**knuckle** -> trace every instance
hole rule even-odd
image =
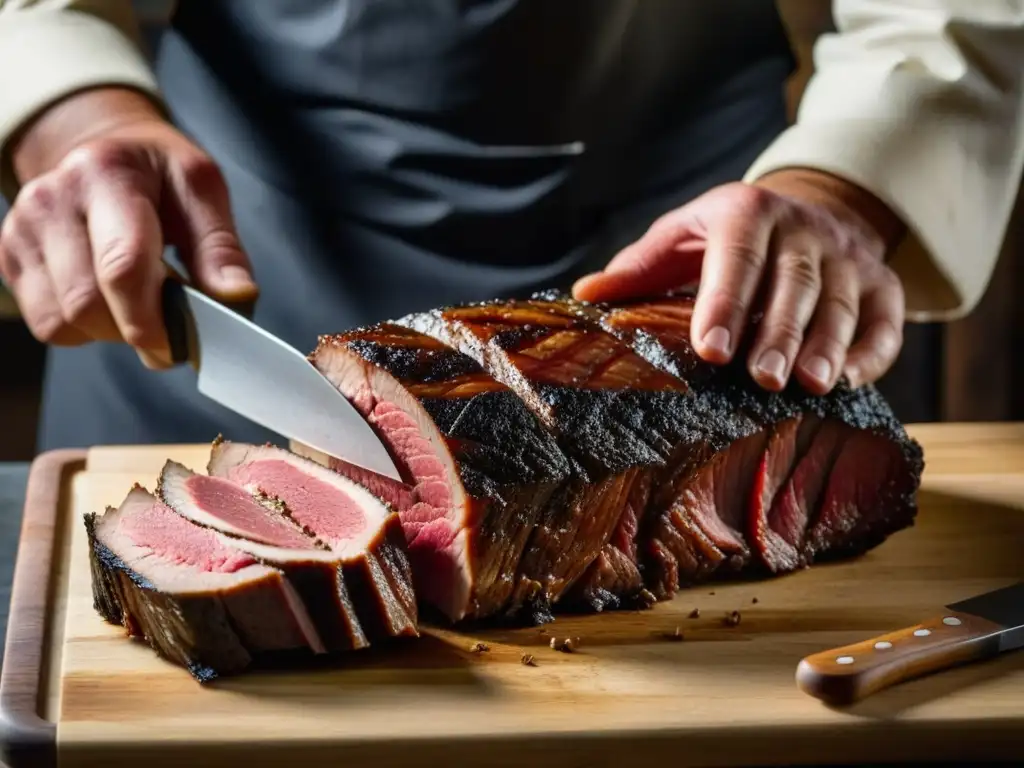
[[[187,186],[196,190],[205,191],[213,191],[220,190],[226,187],[225,181],[217,164],[209,157],[203,154],[194,154],[180,161],[180,170],[182,178]]]
[[[45,177],[39,177],[27,183],[17,196],[16,202],[22,211],[35,216],[45,216],[53,214],[59,205],[59,195],[57,191]]]
[[[882,269],[880,277],[880,283],[885,287],[898,292],[902,295],[903,291],[903,283],[893,269],[886,267]]]
[[[63,169],[79,177],[86,178],[113,173],[123,168],[130,163],[130,150],[122,144],[117,142],[108,141],[83,146],[72,150],[65,158],[61,165]]]
[[[778,198],[774,193],[762,187],[754,185],[742,185],[739,189],[737,204],[745,210],[757,214],[764,214],[775,210],[778,204]]]
[[[787,280],[804,288],[817,288],[820,283],[820,270],[818,260],[810,253],[803,251],[790,251],[783,254],[780,258],[779,267]]]
[[[791,316],[782,316],[772,319],[765,329],[766,336],[774,346],[797,346],[802,342],[804,335],[804,330]]]
[[[830,293],[823,302],[825,310],[839,316],[846,321],[855,323],[859,314],[859,303],[856,296],[846,291],[836,291]]]
[[[66,291],[60,300],[61,309],[63,318],[71,325],[78,325],[88,318],[99,307],[101,296],[95,284],[90,282],[73,286]]]
[[[99,279],[103,284],[118,288],[130,285],[139,277],[143,263],[143,250],[140,244],[127,241],[119,241],[108,245],[101,250],[97,257],[97,274]]]
[[[735,263],[748,270],[760,270],[764,265],[766,258],[765,254],[761,250],[749,245],[743,243],[735,242],[729,244],[725,250],[725,254],[728,260]]]
[[[57,308],[46,307],[27,314],[26,323],[34,336],[41,342],[48,343],[54,340],[65,326],[64,318]]]

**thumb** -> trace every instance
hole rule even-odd
[[[574,298],[589,302],[611,302],[662,294],[699,280],[705,244],[702,237],[696,237],[689,226],[682,224],[673,226],[652,227],[644,236],[618,253],[602,271],[580,278],[573,287]]]
[[[167,238],[178,247],[179,254],[197,289],[217,300],[228,303],[241,303],[255,301],[259,291],[253,276],[251,263],[242,248],[234,224],[227,187],[219,170],[210,159],[202,155],[200,160],[193,159],[185,166],[171,170],[171,191],[173,209]]]

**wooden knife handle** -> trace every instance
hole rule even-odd
[[[799,663],[796,673],[797,686],[806,693],[834,705],[850,704],[887,687],[946,668],[995,655],[999,652],[999,637],[1005,628],[976,616],[949,611],[921,624],[858,643],[808,656]]]

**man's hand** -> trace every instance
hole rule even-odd
[[[736,183],[721,186],[658,219],[642,238],[619,253],[602,272],[582,278],[573,289],[577,298],[588,301],[612,301],[655,295],[700,280],[691,326],[691,339],[696,352],[707,361],[720,364],[730,361],[754,311],[764,310],[748,360],[750,373],[761,386],[778,392],[792,375],[813,394],[828,393],[843,372],[854,386],[875,381],[888,370],[901,350],[905,300],[900,280],[885,264],[886,251],[903,235],[900,220],[868,193],[827,174],[802,171],[779,171],[755,185]]]
[[[0,230],[0,272],[12,290],[28,327],[39,341],[72,346],[95,340],[122,340],[135,347],[144,363],[151,368],[166,367],[170,359],[162,320],[160,290],[167,271],[162,260],[164,244],[175,245],[196,287],[223,301],[249,301],[257,294],[249,263],[242,251],[234,229],[226,186],[211,159],[171,126],[143,96],[128,91],[105,89],[82,93],[54,107],[33,124],[14,146],[13,160],[20,179],[26,180]]]

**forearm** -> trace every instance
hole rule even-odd
[[[18,155],[25,153],[16,170],[11,144],[22,145],[32,131],[31,127],[69,98],[77,101],[76,94],[101,87],[114,87],[133,90],[159,103],[159,94],[155,79],[138,43],[138,32],[130,0],[0,0],[0,192],[12,199],[19,186],[19,177],[44,161],[35,151],[19,146]],[[102,119],[95,108],[87,112],[94,119]]]
[[[906,233],[893,248],[890,262],[905,284],[910,319],[949,319],[970,312],[983,293],[1000,252],[1024,165],[1024,8],[1020,2],[987,3],[976,0],[834,0],[837,34],[824,36],[815,47],[816,70],[799,109],[797,121],[754,163],[745,180],[755,181],[782,169],[809,168],[829,173],[871,193],[904,223]]]

